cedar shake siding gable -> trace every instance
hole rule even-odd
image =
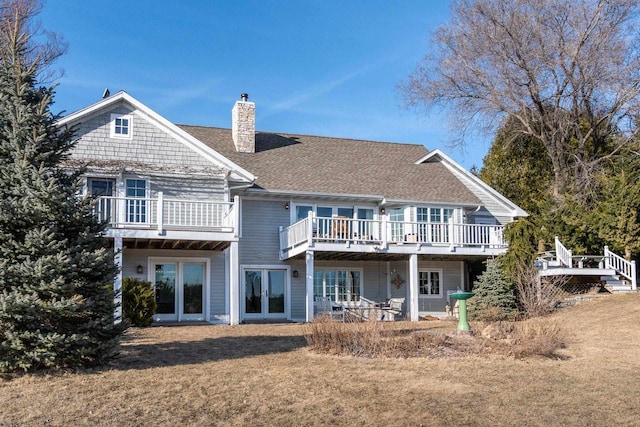
[[[180,125],[178,126],[205,144],[257,176],[255,187],[271,191],[377,196],[392,200],[426,203],[430,202],[463,205],[478,205],[482,202],[448,169],[439,162],[415,163],[429,152],[421,145],[378,142],[348,139],[260,132],[256,132],[256,153],[238,153],[234,148],[230,129]]]
[[[87,164],[90,169],[141,171],[150,171],[215,175],[224,175],[224,170],[219,165],[215,165],[174,138],[151,124],[135,110],[123,105],[119,105],[81,121],[77,126],[76,134],[77,142],[71,152],[70,163],[79,165]],[[131,117],[131,139],[114,138],[110,137],[111,119],[111,114],[125,114]]]
[[[123,91],[121,91],[61,118],[56,125],[75,129],[77,142],[67,163],[71,167],[83,167],[87,165],[94,169],[138,171],[222,176],[225,180],[251,184],[256,178],[250,173],[209,147]],[[129,115],[131,119],[128,137],[114,136],[112,129],[113,114]]]

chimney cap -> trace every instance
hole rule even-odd
[[[248,101],[248,94],[246,93],[242,93],[240,96],[242,101],[244,102]]]

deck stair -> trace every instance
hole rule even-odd
[[[612,292],[622,292],[637,291],[637,274],[635,261],[628,261],[604,247],[603,255],[582,255],[574,256],[571,250],[566,248],[556,235],[555,240],[555,252],[546,252],[536,260],[536,266],[540,277],[559,276],[573,277],[580,276],[597,280],[603,283],[606,289]]]

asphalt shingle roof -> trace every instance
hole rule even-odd
[[[256,176],[256,186],[273,191],[286,191],[316,193],[376,195],[392,200],[480,204],[480,200],[440,162],[429,162],[416,165],[416,161],[429,153],[423,145],[379,142],[337,138],[262,132],[256,132],[256,153],[239,153],[235,150],[230,129],[181,125],[178,126],[208,146]]]

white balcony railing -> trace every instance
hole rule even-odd
[[[309,216],[287,227],[282,228],[280,234],[280,246],[283,251],[291,249],[308,242],[350,242],[386,246],[390,244],[399,245],[410,243],[434,246],[487,247],[502,249],[508,247],[503,234],[504,226],[476,224],[441,223],[377,220],[355,219],[340,217],[316,217],[311,213]]]
[[[236,224],[235,203],[215,202],[196,200],[165,199],[160,191],[157,198],[143,198],[104,196],[99,197],[95,206],[96,215],[100,221],[106,221],[113,228],[157,228],[159,232],[168,229],[232,231]]]

